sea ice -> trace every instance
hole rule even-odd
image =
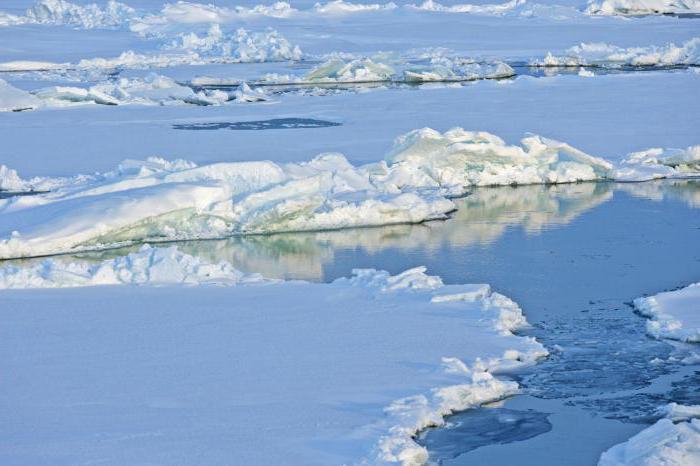
[[[603,0],[599,2],[592,0],[589,2],[585,12],[592,15],[642,15],[665,14],[687,14],[700,13],[700,1],[696,0]]]
[[[638,312],[649,318],[647,325],[647,333],[657,338],[665,338],[695,343],[700,343],[700,282],[678,290],[661,293],[653,296],[635,299],[634,305]]]
[[[40,106],[40,100],[28,92],[18,89],[0,78],[0,112],[16,111],[29,110],[34,109]]]
[[[688,147],[686,150],[654,148],[629,154],[618,166],[615,172],[615,179],[619,181],[643,181],[662,178],[687,178],[700,176],[700,145]]]

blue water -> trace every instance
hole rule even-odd
[[[537,337],[551,351],[551,357],[525,372],[511,375],[522,384],[524,392],[501,405],[485,407],[451,417],[447,427],[423,432],[417,440],[429,448],[433,462],[444,464],[594,465],[602,451],[636,433],[654,420],[654,408],[670,401],[700,404],[700,367],[683,365],[678,361],[690,348],[646,337],[644,319],[634,313],[630,303],[637,297],[683,286],[700,280],[700,181],[667,181],[640,184],[589,183],[572,185],[483,188],[457,201],[458,211],[446,222],[302,234],[289,234],[179,243],[183,251],[213,260],[228,260],[238,268],[274,277],[326,281],[351,274],[352,268],[379,268],[395,273],[419,265],[427,265],[429,273],[441,276],[446,283],[486,283],[519,303],[533,327],[524,333]],[[125,252],[115,251],[89,257],[101,258]]]

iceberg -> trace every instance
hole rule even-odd
[[[679,290],[661,293],[650,297],[639,298],[634,301],[635,309],[641,314],[649,319],[647,323],[647,333],[656,338],[663,338],[693,343],[700,343],[700,283],[695,283]]]

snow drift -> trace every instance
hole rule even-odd
[[[448,197],[464,194],[473,186],[574,182],[607,178],[612,166],[605,161],[588,155],[565,144],[536,136],[525,138],[522,146],[511,146],[492,134],[454,129],[442,134],[429,128],[411,132],[399,138],[385,161],[354,167],[340,154],[323,154],[306,163],[280,165],[272,162],[219,163],[198,167],[183,162],[169,163],[161,159],[126,163],[114,172],[66,179],[37,179],[26,182],[32,189],[53,191],[37,196],[12,198],[0,203],[0,258],[33,256],[72,251],[98,249],[137,242],[223,237],[228,235],[318,230],[419,222],[442,218],[455,207]]]
[[[648,297],[635,299],[634,305],[638,312],[649,319],[647,323],[647,333],[656,338],[664,338],[695,343],[700,343],[700,282],[679,290],[662,293]]]

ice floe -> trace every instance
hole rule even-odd
[[[114,0],[109,0],[102,6],[96,3],[80,4],[73,3],[66,0],[39,0],[26,11],[25,15],[21,16],[0,12],[0,26],[10,26],[26,24],[35,24],[57,26],[66,25],[82,29],[90,29],[103,28],[110,29],[123,27],[128,25],[130,21],[138,17],[136,10],[128,5]]]
[[[625,442],[615,446],[603,453],[598,464],[600,466],[651,466],[655,465],[676,466],[686,466],[700,464],[700,406],[683,406],[672,403],[661,409],[660,413],[667,416]]]
[[[396,4],[392,2],[382,4],[370,3],[357,3],[347,2],[343,0],[332,0],[325,3],[316,3],[313,8],[314,13],[327,14],[331,15],[353,13],[364,12],[383,11],[392,10],[398,8]]]
[[[595,0],[590,0],[585,12],[592,15],[631,15],[676,14],[700,14],[700,0],[603,0],[599,2]]]
[[[323,154],[306,163],[281,165],[271,162],[220,163],[198,167],[154,168],[123,171],[72,179],[39,179],[26,183],[35,189],[52,189],[51,193],[36,196],[7,199],[0,204],[0,258],[24,257],[80,250],[98,249],[136,242],[220,237],[241,234],[318,230],[419,222],[442,218],[455,207],[448,196],[461,195],[474,186],[572,182],[607,178],[611,165],[562,143],[535,136],[525,138],[522,146],[511,146],[492,134],[454,129],[443,134],[429,129],[415,130],[399,138],[385,161],[354,167],[341,154]]]
[[[615,179],[619,181],[643,181],[664,178],[681,178],[700,177],[700,145],[688,147],[686,150],[654,148],[629,154],[618,166],[615,172]]]
[[[464,4],[444,5],[432,0],[425,0],[421,5],[411,5],[410,7],[417,10],[454,13],[465,13],[481,15],[502,15],[512,11],[520,6],[525,4],[527,0],[511,0],[506,2],[495,4]]]
[[[654,67],[684,65],[700,65],[700,36],[689,40],[678,46],[672,43],[661,46],[633,47],[625,48],[603,43],[582,43],[570,48],[562,55],[558,56],[548,53],[544,59],[532,61],[530,65],[549,67],[570,67],[589,66],[612,67],[632,66],[637,67]]]
[[[657,338],[664,338],[695,343],[700,343],[700,282],[675,291],[667,292],[648,297],[635,299],[634,305],[638,312],[648,318],[647,327],[647,333]]]
[[[37,265],[1,265],[0,282],[9,287],[44,288],[122,284],[101,290],[99,309],[87,304],[93,294],[86,290],[60,289],[60,309],[32,304],[33,312],[46,313],[52,331],[62,338],[49,338],[40,351],[54,355],[63,377],[32,385],[32,398],[47,390],[48,409],[41,412],[53,418],[57,399],[63,399],[61,421],[74,422],[73,416],[101,417],[92,410],[105,408],[97,403],[84,403],[76,410],[66,408],[64,403],[100,399],[98,394],[119,380],[126,398],[119,402],[119,411],[130,418],[130,429],[138,433],[143,425],[163,432],[145,439],[148,451],[139,448],[139,458],[158,459],[166,443],[171,445],[167,452],[187,459],[192,451],[192,418],[200,428],[221,430],[220,420],[211,416],[211,407],[227,409],[227,418],[255,412],[245,423],[231,423],[225,449],[246,463],[283,464],[291,457],[300,464],[419,463],[427,459],[427,451],[412,440],[419,429],[444,423],[443,416],[512,395],[519,389],[516,382],[497,379],[496,374],[530,365],[548,353],[536,340],[512,333],[528,324],[517,304],[483,284],[446,285],[420,266],[395,275],[371,269],[355,270],[352,276],[327,284],[275,282],[260,286],[262,278],[237,273],[229,263],[211,264],[171,248],[161,249],[145,247],[136,253],[99,262],[64,258],[50,258]],[[38,380],[28,375],[38,367],[21,360],[35,357],[34,341],[18,329],[20,310],[27,319],[26,296],[36,290],[0,292],[2,305],[8,312],[2,340],[18,348],[18,380]],[[97,364],[114,364],[93,346],[112,340],[117,327],[120,335],[112,351],[133,348],[133,339],[112,320],[127,321],[138,315],[138,338],[156,351],[140,350],[127,375],[121,370],[95,370]],[[71,450],[73,458],[86,462],[114,453],[114,442],[99,442],[98,448],[75,448],[90,435],[103,435],[103,428],[88,422],[77,423],[81,430],[73,440],[55,442],[52,451]],[[181,384],[169,380],[194,363],[198,370],[187,370],[189,387],[209,387],[200,377],[218,367],[217,390],[207,390],[205,403]],[[27,397],[27,388],[16,383],[2,386],[7,400],[17,407],[13,415],[22,416],[26,405],[15,397]],[[90,338],[65,331],[77,321],[90,330]],[[163,340],[178,341],[178,355],[157,349]],[[44,333],[48,320],[35,315],[32,335]],[[162,406],[179,406],[173,413],[187,412],[187,416],[162,416]],[[237,362],[223,365],[217,354],[235,355]],[[268,430],[264,438],[256,434],[273,424],[273,418],[285,428]],[[94,374],[89,383],[77,367],[89,367]],[[44,431],[34,432],[29,441],[44,442]],[[124,288],[127,284],[168,285],[167,289],[145,286]],[[181,287],[209,283],[224,285],[217,287]],[[123,307],[127,295],[134,300],[132,306]],[[276,345],[260,342],[262,333]],[[154,366],[160,367],[156,380],[151,378]],[[188,338],[176,338],[181,329],[187,332]],[[234,411],[228,411],[231,398],[236,400]],[[73,366],[77,354],[84,365]],[[253,436],[232,434],[252,431]],[[161,408],[144,409],[144,403]],[[83,306],[71,304],[79,298]]]
[[[41,103],[39,99],[28,92],[18,89],[0,78],[0,112],[16,111],[31,110],[39,107]]]

